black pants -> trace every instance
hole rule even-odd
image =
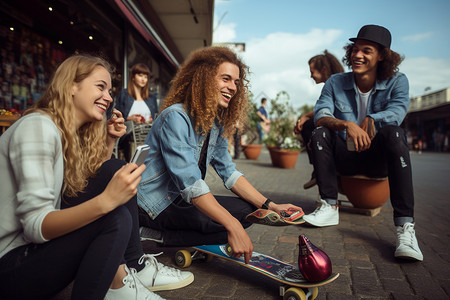
[[[406,222],[412,222],[414,214],[414,201],[411,164],[405,132],[402,128],[395,126],[388,126],[381,128],[372,141],[371,146],[368,150],[361,152],[347,151],[346,142],[339,137],[336,132],[324,127],[319,127],[314,130],[311,139],[312,157],[321,198],[325,200],[336,200],[338,196],[338,190],[336,178],[336,174],[349,175],[361,174],[370,177],[389,177],[390,197],[394,212],[394,222],[397,226],[402,225]]]
[[[227,232],[225,227],[209,218],[194,206],[187,203],[183,200],[177,199],[167,208],[153,220],[142,210],[140,210],[140,225],[156,229],[162,231],[163,235],[163,246],[191,246],[209,244],[220,244],[227,243]],[[238,197],[215,196],[218,202],[234,216],[242,225],[245,229],[252,224],[245,220],[245,216],[253,211],[257,208]]]
[[[311,119],[308,119],[303,125],[301,132],[300,132],[303,139],[304,144],[306,147],[306,149],[308,156],[310,164],[313,164],[311,151],[310,148],[309,146],[308,148],[308,142],[309,144],[312,134],[312,133],[315,128],[314,121],[311,117]]]
[[[42,244],[29,244],[13,249],[0,259],[0,299],[47,299],[58,293],[74,280],[72,299],[103,299],[117,271],[119,265],[125,263],[129,266],[140,271],[144,266],[139,266],[137,261],[143,254],[138,231],[138,215],[136,197],[132,197],[129,202],[97,220],[77,230]],[[113,175],[125,162],[118,160],[109,160],[103,164],[95,178],[90,179],[87,189],[76,198],[62,200],[61,209],[77,205],[98,195],[104,190]]]

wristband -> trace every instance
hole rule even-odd
[[[261,207],[263,209],[267,209],[268,211],[269,207],[270,202],[271,202],[273,201],[268,198],[267,199]]]

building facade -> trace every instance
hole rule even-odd
[[[409,110],[404,122],[404,126],[408,133],[410,142],[412,144],[412,148],[418,148],[420,142],[422,150],[441,151],[449,151],[448,141],[450,133],[450,86],[448,88],[436,91],[417,97],[411,98]]]
[[[150,0],[34,0],[1,0],[0,5],[0,108],[15,108],[20,111],[28,107],[39,98],[56,66],[67,57],[76,53],[87,53],[103,56],[115,66],[116,70],[113,79],[113,93],[116,94],[127,85],[129,68],[136,63],[145,63],[150,67],[152,74],[151,92],[157,92],[158,100],[162,100],[168,89],[170,81],[180,65],[192,50],[211,45],[214,4],[214,0],[172,0],[168,1]]]

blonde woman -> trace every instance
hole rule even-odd
[[[53,296],[73,281],[72,299],[162,299],[150,291],[156,287],[150,283],[157,280],[164,287],[167,274],[173,274],[174,281],[179,282],[190,276],[171,269],[163,274],[159,270],[167,268],[157,263],[153,256],[143,254],[138,234],[136,190],[145,166],[124,163],[119,160],[109,160],[116,139],[125,133],[124,119],[118,110],[114,110],[114,118],[105,121],[105,112],[111,105],[111,66],[101,58],[85,55],[76,55],[65,60],[57,69],[42,99],[0,137],[0,171],[2,179],[0,183],[0,220],[0,295],[6,299],[46,299]]]

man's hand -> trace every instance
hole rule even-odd
[[[370,148],[371,142],[371,140],[367,132],[360,127],[356,123],[348,121],[346,125],[347,129],[346,130],[346,138],[348,139],[352,139],[355,145],[355,151],[359,152],[364,151]]]
[[[252,256],[253,250],[253,246],[250,238],[240,223],[238,225],[237,222],[232,230],[228,230],[228,242],[232,249],[233,253],[233,257],[239,258],[243,255],[245,263],[248,264]]]
[[[374,121],[371,117],[367,116],[363,121],[360,126],[364,131],[366,131],[370,138],[372,141],[376,134],[376,130],[375,126]]]

